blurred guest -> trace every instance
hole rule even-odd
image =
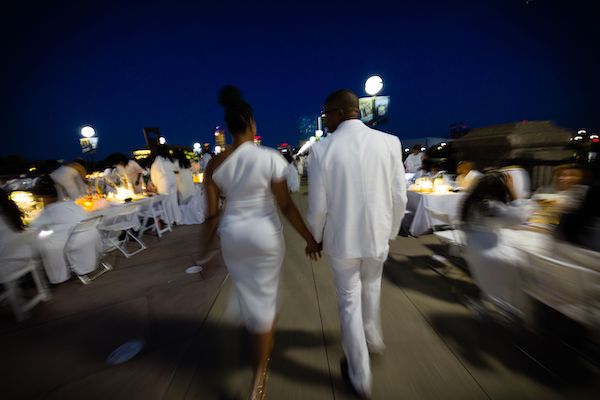
[[[508,160],[501,163],[505,166],[502,166],[501,171],[506,174],[510,175],[515,194],[517,195],[516,199],[528,199],[531,195],[531,185],[529,175],[527,171],[520,166],[516,165],[506,165],[512,162]]]
[[[56,185],[59,201],[66,200],[75,200],[80,197],[85,196],[87,192],[87,187],[85,183],[86,169],[82,161],[75,160],[65,165],[61,166],[50,174],[50,176]]]
[[[423,158],[423,161],[421,167],[413,177],[415,179],[427,177],[433,179],[445,176],[446,171],[440,169],[439,164],[427,158]]]
[[[297,171],[300,176],[303,176],[304,172],[304,158],[300,156],[297,155],[295,158],[296,166]]]
[[[183,151],[179,150],[175,152],[175,164],[177,167],[178,173],[176,177],[177,181],[177,188],[179,204],[187,203],[190,200],[194,193],[195,188],[192,175],[191,167],[191,163]]]
[[[211,159],[212,159],[213,155],[207,147],[204,147],[201,152],[200,167],[203,172],[205,171],[208,164]]]
[[[0,189],[0,253],[2,257],[0,264],[0,276],[14,272],[23,265],[22,260],[27,260],[34,257],[35,252],[32,246],[31,239],[20,235],[26,235],[23,231],[24,227],[22,219],[22,214],[17,205],[12,201],[4,190]],[[17,246],[13,245],[20,236],[24,241]]]
[[[295,164],[294,159],[289,153],[284,153],[284,157],[288,163],[288,169],[287,182],[288,188],[290,192],[298,192],[300,183],[298,171]]]
[[[405,161],[404,160],[405,169],[407,173],[417,173],[421,169],[422,165],[423,158],[423,154],[421,151],[421,146],[417,144],[412,147],[411,152],[407,157]]]
[[[456,185],[458,189],[469,191],[483,175],[482,173],[478,171],[475,167],[475,163],[471,161],[464,160],[459,162],[456,169],[457,173],[456,181]]]
[[[528,216],[526,208],[522,206],[526,200],[519,200],[514,185],[511,175],[503,172],[490,172],[479,179],[472,191],[463,204],[461,217],[463,222],[466,241],[465,252],[465,258],[475,281],[485,295],[497,305],[510,312],[520,316],[525,315],[527,311],[528,299],[520,289],[518,271],[518,266],[524,262],[525,256],[520,251],[504,241],[503,236],[498,233],[501,228],[517,225],[525,222]]]
[[[123,154],[119,154],[115,164],[116,172],[120,178],[122,184],[132,190],[136,193],[142,193],[142,178],[144,171],[142,167],[134,160],[130,159]]]
[[[559,193],[568,190],[575,185],[579,185],[584,183],[585,172],[582,166],[574,164],[564,164],[554,168],[552,184],[547,186],[543,186],[536,190],[536,194],[541,193]]]
[[[177,167],[174,163],[169,151],[168,147],[164,145],[160,145],[156,150],[156,155],[150,171],[151,179],[154,186],[159,194],[165,195],[165,207],[167,216],[172,224],[179,223],[180,217],[180,212],[178,204],[177,179],[176,175]]]
[[[587,191],[588,172],[584,167],[573,164],[567,164],[556,167],[554,170],[552,185],[542,187],[537,190],[533,196],[538,202],[551,201],[556,204],[553,205],[556,211],[561,214],[570,212],[579,207]]]
[[[44,205],[43,211],[30,225],[50,233],[38,242],[39,250],[50,283],[59,283],[68,280],[71,274],[67,267],[64,252],[66,243],[72,228],[87,217],[86,213],[83,208],[71,201],[58,201],[57,192],[51,180],[46,177],[41,177],[34,188],[33,193],[41,199]],[[74,249],[69,250],[73,259],[77,260],[76,264],[88,270],[94,270],[98,253],[99,237],[97,229],[87,235],[87,246],[78,246]]]

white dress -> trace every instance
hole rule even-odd
[[[180,223],[180,213],[177,196],[177,179],[174,171],[177,170],[177,166],[170,161],[160,156],[157,156],[151,167],[151,179],[159,194],[166,195],[165,207],[167,215],[171,223]]]
[[[288,172],[287,163],[283,157],[275,151],[247,142],[239,146],[213,173],[213,179],[225,198],[225,204],[218,231],[220,236],[223,258],[228,269],[234,286],[240,313],[248,330],[254,333],[264,333],[271,329],[276,311],[279,276],[285,250],[282,226],[278,216],[276,202],[271,190],[271,182],[285,180]]]

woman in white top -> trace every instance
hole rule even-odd
[[[528,208],[523,205],[524,200],[519,200],[510,174],[499,172],[484,174],[463,204],[462,215],[466,240],[465,258],[475,281],[487,298],[505,310],[519,317],[524,317],[528,314],[529,300],[520,288],[519,281],[518,269],[527,259],[526,255],[506,241],[504,236],[500,234],[500,229],[524,223],[528,216]]]
[[[161,144],[157,149],[157,154],[150,170],[151,179],[158,193],[166,196],[164,202],[167,215],[171,224],[180,223],[180,213],[177,196],[177,181],[176,174],[177,168],[172,160],[167,146]]]
[[[213,158],[207,167],[205,180],[208,202],[207,225],[210,233],[218,226],[223,258],[231,276],[241,315],[251,336],[255,362],[254,378],[250,398],[258,399],[263,397],[266,374],[272,343],[280,272],[285,247],[281,223],[278,216],[277,206],[307,243],[305,251],[313,260],[320,256],[321,247],[313,238],[289,195],[286,180],[288,170],[287,163],[278,152],[253,144],[256,128],[251,106],[243,100],[239,91],[233,87],[225,87],[220,94],[220,103],[225,107],[225,120],[234,143],[224,152]],[[223,210],[219,210],[219,197],[225,198]]]

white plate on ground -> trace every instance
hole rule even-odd
[[[106,359],[106,363],[110,365],[116,365],[124,363],[132,359],[143,349],[145,344],[144,340],[133,340],[127,342],[120,346],[111,353]]]
[[[189,267],[184,271],[188,274],[194,274],[199,273],[203,271],[203,267],[202,266],[194,265]]]

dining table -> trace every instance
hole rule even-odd
[[[407,190],[407,209],[412,215],[412,220],[409,227],[409,233],[414,236],[419,236],[427,233],[431,231],[435,225],[440,225],[445,223],[430,216],[426,209],[429,208],[439,213],[447,214],[452,221],[458,221],[460,217],[460,209],[463,201],[468,193],[462,191],[456,192],[449,191],[445,192],[426,192]]]

